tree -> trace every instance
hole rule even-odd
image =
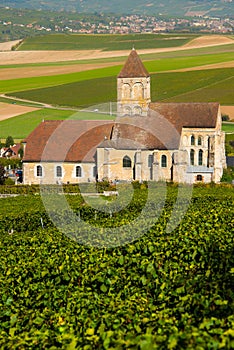
[[[22,160],[24,153],[24,151],[22,145],[18,151],[18,154]]]
[[[12,136],[8,136],[6,139],[6,143],[5,146],[8,147],[15,145],[14,144],[14,140]]]
[[[5,181],[5,177],[4,176],[5,174],[5,170],[3,166],[1,164],[0,166],[0,185],[3,185]]]

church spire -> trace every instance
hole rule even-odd
[[[135,49],[134,47],[131,51],[125,64],[118,76],[118,78],[126,78],[145,77],[149,77],[149,73],[148,72],[144,66],[142,62]]]
[[[144,66],[135,49],[132,49],[124,66],[119,74],[117,78],[117,116],[124,116],[126,115],[131,116],[135,115],[146,116],[148,112],[148,106],[151,101],[150,94],[150,77],[148,72]]]

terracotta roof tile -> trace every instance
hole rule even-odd
[[[219,103],[150,103],[149,107],[151,111],[150,113],[155,113],[161,116],[170,122],[178,131],[180,134],[182,127],[197,128],[215,128],[216,126],[219,107]]]
[[[69,120],[67,121],[57,120],[45,121],[38,125],[38,126],[25,140],[26,144],[25,153],[23,159],[24,162],[43,161],[61,161],[78,162],[82,161],[87,162],[94,162],[94,158],[97,146],[103,141],[105,137],[110,135],[113,125],[113,121],[75,120]]]
[[[149,112],[147,117],[137,116],[118,117],[115,121],[72,120],[64,121],[59,120],[42,122],[26,139],[26,148],[23,160],[26,162],[42,161],[95,162],[96,147],[112,147],[118,149],[176,149],[179,147],[180,135],[183,127],[198,128],[216,128],[219,103],[151,103]],[[44,151],[46,146],[46,154]]]
[[[198,128],[215,128],[216,126],[219,107],[219,103],[151,103],[149,112],[147,117],[137,116],[129,116],[117,118],[112,131],[112,140],[116,142],[111,145],[118,149],[140,149],[178,149],[179,145],[181,132],[183,127]]]
[[[144,77],[149,77],[149,73],[148,72],[144,66],[142,62],[135,49],[133,49],[130,53],[126,62],[124,66],[118,76],[118,78],[123,78]]]

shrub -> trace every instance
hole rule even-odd
[[[0,185],[3,185],[5,181],[5,171],[4,167],[0,164]]]
[[[223,114],[222,115],[222,121],[229,121],[230,120],[229,115]]]
[[[234,181],[234,167],[229,167],[226,169],[224,169],[222,179],[221,177],[221,182],[226,182],[231,183],[232,181],[233,179]]]

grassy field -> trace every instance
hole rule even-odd
[[[233,105],[233,99],[234,73],[234,68],[229,68],[225,69],[206,70],[169,74],[168,72],[168,81],[162,81],[163,86],[164,86],[159,95],[159,99],[168,102],[214,102],[216,101],[224,105]],[[162,93],[165,95],[163,99]],[[170,87],[169,81],[172,85]]]
[[[92,79],[97,78],[103,78],[113,76],[117,76],[122,66],[116,66],[114,67],[110,67],[99,69],[95,69],[90,71],[78,72],[80,73],[65,74],[53,76],[47,76],[28,78],[24,78],[16,79],[1,81],[0,93],[4,93],[34,89],[53,86],[62,85],[67,83],[83,81]]]
[[[222,130],[229,133],[233,133],[232,140],[234,137],[234,123],[223,123],[222,128]]]
[[[166,35],[158,34],[147,34],[113,35],[100,35],[102,34],[94,35],[70,34],[56,34],[37,36],[28,38],[19,46],[19,50],[89,50],[90,48],[95,49],[101,49],[105,51],[122,50],[129,50],[130,47],[134,46],[140,49],[173,47],[182,46],[199,35],[187,34],[175,34],[170,34]]]
[[[177,100],[181,102],[192,101],[196,102],[203,101],[217,101],[227,105],[227,102],[233,101],[232,96],[233,86],[234,80],[229,77],[234,74],[234,69],[219,69],[203,71],[197,71],[174,73],[165,73],[155,74],[151,76],[152,86],[152,101],[172,101]],[[61,104],[61,100],[66,105],[83,107],[116,100],[116,81],[115,76],[103,79],[96,79],[58,86],[56,87],[19,93],[17,95],[21,97],[34,99],[35,98],[44,102],[48,102],[56,104]],[[0,124],[0,137],[5,138],[10,134],[19,139],[25,137],[39,124],[42,119],[65,119],[69,117],[80,119],[98,119],[113,118],[110,116],[106,116],[102,114],[92,113],[87,114],[83,112],[77,113],[70,111],[47,109],[43,109],[39,111],[29,113],[2,121]],[[233,131],[233,124],[224,124],[224,131]]]
[[[14,117],[10,118],[0,122],[0,139],[5,140],[8,135],[12,135],[14,139],[21,140],[28,136],[30,132],[34,130],[39,123],[43,120],[63,120],[68,118],[73,119],[95,119],[93,120],[102,119],[100,120],[107,119],[113,119],[113,117],[109,115],[91,112],[84,111],[62,110],[50,109],[42,109],[37,111],[31,112]]]
[[[166,73],[155,74],[151,75],[152,89],[151,97],[153,101],[202,102],[217,101],[224,105],[233,104],[233,98],[234,68],[228,68],[226,69],[215,69],[194,71]],[[21,98],[59,105],[74,106],[83,108],[93,104],[102,103],[116,100],[116,76],[101,78],[77,81],[78,82],[56,86],[49,88],[29,90],[11,94]]]

